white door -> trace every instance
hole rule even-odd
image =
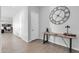
[[[0,8],[0,38],[1,38],[1,7]],[[1,39],[0,40],[0,51],[1,53],[2,45],[2,39]]]
[[[34,10],[31,12],[31,40],[39,39],[39,15],[38,11],[35,11],[38,9]]]

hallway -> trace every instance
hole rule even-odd
[[[69,50],[61,46],[50,43],[48,44],[44,44],[43,45],[42,40],[35,40],[31,42],[27,43],[21,39],[17,37],[11,33],[4,33],[6,34],[1,34],[1,38],[0,39],[2,39],[2,53],[27,53],[25,52],[30,53],[67,53],[68,51]]]

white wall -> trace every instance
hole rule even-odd
[[[77,6],[73,6],[69,7],[71,6],[67,7],[69,8],[71,13],[70,16],[69,20],[65,23],[61,25],[56,25],[50,22],[49,17],[49,15],[52,9],[56,7],[54,6],[49,7],[51,6],[45,6],[47,7],[40,7],[40,38],[44,38],[42,37],[43,35],[43,33],[47,27],[51,30],[49,31],[56,32],[66,32],[65,26],[67,25],[71,25],[69,26],[71,27],[69,31],[71,33],[77,34],[78,37],[79,35],[79,26],[78,28],[79,22],[79,7]],[[55,37],[51,36],[49,41],[60,45],[65,46],[67,47],[61,38],[57,37]],[[77,39],[73,39],[73,49],[78,50],[79,50],[79,36]],[[68,43],[70,42],[66,39],[64,40]]]
[[[28,7],[25,7],[17,14],[16,15],[13,19],[13,32],[16,36],[20,37],[27,42],[28,40]]]
[[[9,17],[7,18],[15,16],[20,10],[24,8],[23,6],[1,6],[1,17]]]
[[[12,24],[13,23],[13,19],[9,17],[1,17],[1,24]]]
[[[21,11],[24,7],[22,6],[1,6],[1,23],[5,23],[12,24],[13,22],[13,17]]]
[[[30,5],[29,7],[25,6],[24,8],[22,7],[23,8],[18,14],[17,13],[15,17],[13,17],[13,33],[19,37],[20,37],[27,42],[31,41],[35,39],[38,39],[39,37],[39,7],[33,6],[31,7]]]
[[[28,7],[25,7],[24,10],[22,17],[21,26],[22,24],[21,29],[21,35],[22,39],[24,39],[27,43],[28,41]]]
[[[46,28],[49,28],[49,19],[48,21],[49,17],[48,14],[49,16],[49,12],[48,7],[40,7],[40,11],[39,12],[40,16],[39,16],[40,28],[40,38],[43,38],[43,32],[45,32]]]
[[[13,18],[13,33],[18,36],[20,36],[21,27],[20,29],[21,26],[20,23],[21,22],[20,17],[20,15],[18,14],[14,17]]]

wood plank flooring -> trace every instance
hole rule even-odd
[[[51,43],[47,44],[48,43],[44,44],[43,45],[42,40],[38,39],[29,43],[27,43],[21,39],[17,37],[11,33],[4,33],[6,34],[1,34],[0,40],[1,38],[2,42],[2,47],[1,52],[4,53],[68,53],[69,52],[67,48],[54,44]]]

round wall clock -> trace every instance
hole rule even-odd
[[[68,7],[64,6],[59,6],[55,8],[54,8],[51,12],[49,16],[50,21],[53,23],[58,25],[59,24],[63,24],[64,23],[69,19],[70,15],[70,9],[69,11]]]

